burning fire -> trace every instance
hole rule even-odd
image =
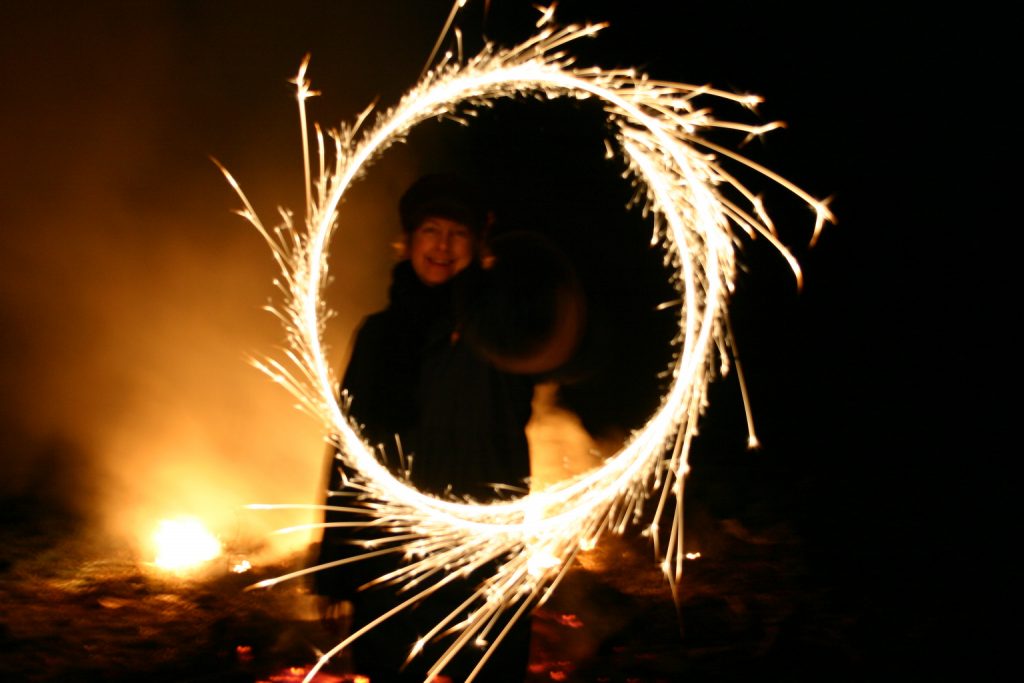
[[[156,557],[154,564],[162,569],[170,571],[185,571],[196,568],[220,555],[222,551],[222,543],[195,517],[181,517],[176,519],[166,519],[161,521],[153,535],[153,540],[156,547]]]
[[[242,559],[231,566],[231,571],[235,573],[244,573],[248,571],[252,568],[252,564],[248,560]]]

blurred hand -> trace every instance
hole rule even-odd
[[[551,372],[567,363],[579,346],[586,327],[586,298],[572,263],[550,239],[536,232],[513,231],[495,238],[488,246],[489,251],[481,259],[481,272],[464,294],[462,318],[466,340],[499,370],[518,374],[541,374]]]

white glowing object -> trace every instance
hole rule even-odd
[[[217,557],[222,551],[221,543],[198,519],[190,517],[161,521],[153,535],[153,540],[156,547],[156,557],[153,563],[162,569],[170,571],[181,571],[195,568]]]
[[[489,46],[464,63],[447,53],[399,103],[363,132],[369,109],[354,122],[328,134],[333,152],[328,153],[323,132],[317,127],[319,175],[311,180],[304,100],[314,95],[305,76],[308,59],[295,77],[306,160],[306,218],[298,228],[285,211],[283,224],[268,232],[231,175],[221,168],[246,207],[239,211],[266,239],[280,268],[284,302],[272,311],[283,321],[289,344],[283,360],[269,359],[256,365],[298,399],[299,405],[321,420],[340,448],[339,458],[358,473],[352,482],[377,502],[366,519],[394,536],[384,544],[411,559],[383,581],[406,585],[408,600],[334,646],[306,676],[310,681],[324,663],[370,628],[425,598],[453,577],[496,559],[504,564],[479,586],[469,616],[451,614],[449,622],[461,624],[461,633],[430,671],[434,675],[464,646],[485,637],[490,644],[477,670],[500,642],[511,623],[548,597],[578,551],[589,547],[605,531],[616,533],[639,521],[646,502],[657,497],[649,535],[674,593],[684,567],[682,500],[688,452],[705,404],[708,380],[729,370],[729,340],[724,317],[736,274],[734,249],[742,233],[766,238],[786,258],[800,282],[799,265],[778,239],[760,200],[722,166],[723,161],[753,170],[782,186],[813,207],[817,214],[812,243],[831,216],[827,207],[781,177],[698,135],[702,129],[725,128],[755,136],[779,126],[721,122],[693,103],[700,97],[714,97],[753,107],[760,99],[702,87],[651,80],[635,71],[575,67],[562,48],[566,43],[596,33],[602,26],[552,27],[544,20],[537,35],[510,50]],[[672,383],[656,412],[625,446],[598,468],[516,500],[479,505],[436,498],[417,491],[380,464],[337,398],[337,381],[326,359],[321,338],[328,312],[321,295],[328,278],[327,246],[339,225],[338,208],[346,191],[379,154],[421,122],[441,116],[454,117],[497,99],[526,95],[600,100],[606,112],[613,139],[653,223],[653,244],[662,246],[680,294],[677,351],[671,370]],[[660,547],[658,529],[670,496],[675,498],[666,547]],[[265,587],[318,569],[310,568],[257,584]],[[423,637],[428,640],[446,628],[444,621]]]

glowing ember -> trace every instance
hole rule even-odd
[[[252,567],[251,563],[247,560],[243,560],[231,566],[231,571],[235,573],[243,573],[250,570]]]
[[[685,559],[690,560],[695,560],[700,558],[702,553],[698,552],[690,552],[685,554]]]
[[[314,683],[370,683],[369,679],[364,676],[339,676],[323,673],[321,673],[312,678],[306,679],[310,672],[309,667],[299,667],[293,666],[271,675],[265,679],[261,679],[256,683],[298,683],[304,680],[308,680]]]
[[[193,569],[217,557],[222,551],[221,543],[197,518],[188,517],[161,521],[153,536],[157,551],[154,565],[169,571],[181,571]]]
[[[682,502],[689,450],[707,402],[707,383],[730,370],[733,344],[726,321],[727,304],[738,272],[735,249],[744,236],[761,236],[780,251],[800,281],[799,265],[779,239],[759,196],[742,184],[730,166],[752,170],[781,185],[815,210],[814,240],[831,216],[827,206],[772,172],[700,136],[699,132],[719,127],[755,137],[781,124],[753,125],[717,120],[697,101],[712,97],[753,108],[760,99],[699,86],[655,81],[630,69],[576,68],[564,45],[596,33],[601,25],[555,27],[546,11],[537,34],[511,50],[488,46],[466,62],[447,53],[397,105],[371,122],[368,109],[355,123],[330,133],[330,144],[317,126],[318,176],[312,170],[304,101],[315,94],[305,76],[309,61],[304,61],[295,80],[306,161],[306,212],[301,228],[283,211],[284,224],[267,230],[230,174],[221,168],[245,206],[239,213],[261,232],[282,271],[277,283],[286,299],[274,312],[284,324],[290,347],[281,359],[256,365],[296,397],[300,406],[322,421],[339,448],[339,457],[355,474],[351,483],[377,502],[365,522],[391,532],[390,549],[411,559],[386,579],[409,587],[408,600],[330,649],[306,676],[309,681],[326,662],[372,626],[416,604],[468,569],[503,560],[496,573],[480,584],[455,642],[429,672],[436,675],[452,656],[483,633],[502,633],[528,610],[545,601],[581,548],[587,548],[605,532],[622,533],[651,502],[655,508],[649,534],[666,577],[675,593],[684,562]],[[422,121],[461,114],[497,99],[528,95],[600,100],[613,133],[606,150],[622,158],[653,227],[653,244],[662,246],[679,298],[664,306],[678,310],[677,344],[670,385],[657,411],[623,448],[595,469],[515,500],[481,505],[426,496],[383,466],[336,395],[338,383],[323,350],[322,336],[329,313],[321,295],[328,279],[327,252],[344,194],[375,158]],[[256,584],[266,586],[320,569],[314,567]],[[455,612],[423,637],[435,638]],[[501,641],[494,637],[480,665]],[[662,520],[671,527],[664,535],[657,531]]]
[[[580,628],[584,625],[577,615],[569,613],[559,614],[558,621],[561,625],[576,629]]]

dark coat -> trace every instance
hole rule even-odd
[[[363,427],[364,437],[383,446],[392,470],[402,470],[395,435],[399,435],[403,454],[413,456],[409,473],[411,484],[428,493],[487,500],[496,497],[492,484],[512,485],[526,491],[529,474],[529,452],[524,429],[530,417],[534,379],[498,371],[461,338],[458,310],[465,290],[479,285],[480,271],[471,267],[443,285],[429,287],[421,283],[407,261],[394,268],[389,308],[367,318],[359,329],[342,386],[351,398],[350,413]]]
[[[394,268],[388,308],[366,318],[358,330],[341,389],[351,397],[350,413],[367,441],[377,446],[388,467],[424,492],[439,496],[486,501],[527,492],[530,467],[525,427],[530,417],[534,378],[501,372],[483,358],[463,336],[461,327],[467,302],[485,300],[469,295],[486,286],[486,275],[474,265],[443,285],[428,287],[420,281],[407,261]],[[397,669],[425,622],[434,623],[462,602],[481,577],[463,579],[433,596],[415,609],[415,621],[403,614],[372,630],[355,644],[354,655],[358,672],[371,675],[372,680],[421,680],[427,668],[443,650],[431,645],[414,665],[400,673]],[[362,585],[395,568],[398,557],[386,555],[314,574],[314,588],[318,594],[354,601],[357,626],[391,608],[398,601],[391,587],[358,590]],[[523,680],[529,649],[529,619],[522,620],[487,668],[487,680]],[[381,529],[325,528],[318,564],[363,553],[353,542],[380,535]],[[446,672],[457,677],[466,675],[479,654],[468,653],[452,662]],[[342,463],[333,461],[330,489],[341,490]],[[328,512],[324,521],[354,521],[360,518],[350,513]],[[351,499],[332,499],[328,501],[346,505]]]
[[[473,266],[443,285],[428,287],[418,279],[407,260],[394,267],[388,308],[365,319],[357,333],[341,389],[351,397],[350,414],[360,426],[364,438],[378,448],[388,467],[424,492],[440,496],[485,501],[527,492],[530,467],[525,428],[531,413],[534,378],[499,372],[461,338],[459,323],[467,292],[481,287],[483,274]],[[352,597],[360,586],[386,571],[388,560],[361,562],[314,574],[315,591],[339,599]],[[325,563],[362,552],[352,541],[371,538],[381,531],[342,527],[325,529],[317,563]],[[342,490],[342,464],[336,460],[331,465],[330,490]],[[327,522],[354,521],[362,518],[346,513],[330,512],[324,517]],[[347,505],[352,499],[332,498],[331,503]]]

